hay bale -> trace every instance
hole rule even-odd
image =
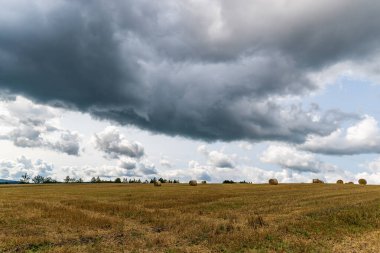
[[[190,186],[197,186],[197,181],[195,180],[190,180],[189,183]]]
[[[367,183],[368,182],[364,179],[359,179],[358,182],[360,185],[366,185]]]
[[[313,179],[312,183],[320,183],[318,184],[325,183],[321,180],[317,179]]]
[[[278,180],[276,179],[270,179],[269,182],[270,185],[278,185]]]
[[[160,187],[161,186],[161,182],[159,181],[155,181],[154,184],[154,186]]]
[[[344,184],[343,180],[337,180],[337,182],[335,183],[340,184]]]

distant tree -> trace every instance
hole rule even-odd
[[[236,183],[232,180],[225,180],[224,179],[223,184],[233,184]]]
[[[173,183],[180,183],[179,180],[173,180]]]
[[[96,183],[101,183],[102,182],[99,176],[97,176],[96,181]]]
[[[162,177],[157,180],[160,181],[162,183],[167,183],[167,180],[162,178]]]
[[[96,183],[96,178],[94,177],[92,177],[90,182],[92,183]]]
[[[27,173],[26,173],[22,175],[20,180],[20,184],[27,184],[29,183],[31,178],[30,177]]]
[[[76,183],[83,183],[83,179],[81,178],[80,178],[76,180]]]
[[[50,177],[45,177],[43,181],[44,184],[55,183],[57,183],[57,180],[53,179]]]
[[[43,176],[39,175],[38,175],[34,177],[33,177],[32,181],[34,182],[32,183],[39,184],[40,184],[44,183],[45,178]]]
[[[65,183],[70,183],[71,182],[71,178],[68,176],[66,176],[66,178],[64,180]]]
[[[123,183],[128,183],[128,179],[127,178],[123,178],[122,182],[123,180]]]
[[[116,178],[114,182],[117,183],[121,183],[121,179],[120,178]]]

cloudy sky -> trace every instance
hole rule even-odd
[[[184,181],[191,179],[219,182],[225,179],[265,182],[273,176],[281,182],[309,182],[313,177],[333,182],[339,179],[353,181],[365,176],[369,183],[380,183],[380,64],[380,14],[380,2],[347,0],[326,1],[248,0],[225,1],[221,0],[146,1],[120,0],[0,0],[0,179],[19,179],[21,174],[42,175],[62,180],[66,175],[86,179],[96,176],[104,178],[126,177],[143,178],[162,177]]]

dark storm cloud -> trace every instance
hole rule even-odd
[[[36,101],[72,108],[91,113],[95,117],[112,120],[122,124],[133,124],[152,131],[208,140],[229,140],[242,139],[303,141],[307,134],[329,134],[349,116],[337,111],[319,112],[319,120],[315,120],[314,115],[298,106],[280,106],[277,98],[289,95],[304,95],[319,88],[309,76],[335,63],[345,60],[362,61],[379,48],[380,35],[378,31],[380,3],[369,1],[304,1],[300,2],[280,1],[215,1],[211,2],[163,1],[72,1],[20,0],[12,1],[0,0],[0,88],[11,93],[22,94]]]

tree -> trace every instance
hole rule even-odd
[[[44,183],[45,178],[43,176],[39,175],[38,175],[34,177],[33,177],[32,181],[34,182],[32,183],[39,184],[40,184]]]
[[[101,183],[101,180],[99,176],[96,178],[96,183]]]
[[[43,182],[44,184],[53,183],[57,183],[57,181],[56,180],[51,178],[52,177],[48,177],[44,178]]]
[[[90,182],[92,183],[96,183],[96,178],[94,177],[92,177]]]
[[[26,173],[22,175],[20,180],[20,184],[28,184],[31,178],[30,177],[27,173]]]
[[[80,178],[76,180],[76,183],[83,183],[83,182],[82,178]]]
[[[114,182],[117,183],[121,183],[121,179],[120,178],[116,178]]]
[[[66,178],[64,180],[65,183],[69,183],[71,180],[72,179],[68,176],[66,176]]]

